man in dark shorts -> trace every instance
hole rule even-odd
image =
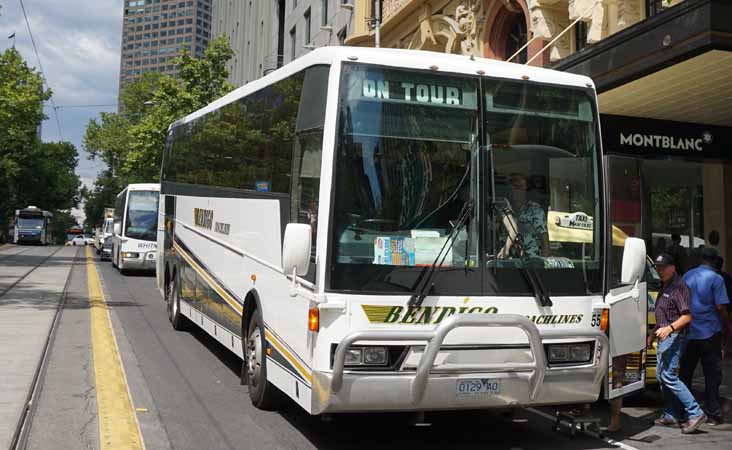
[[[671,255],[662,252],[654,261],[658,273],[661,279],[662,285],[657,297],[655,309],[656,326],[647,339],[647,346],[651,348],[654,340],[659,339],[657,350],[657,374],[664,400],[664,410],[662,416],[654,421],[655,425],[668,426],[681,425],[682,433],[687,434],[696,431],[706,420],[706,416],[690,391],[677,374],[680,359],[686,345],[686,332],[691,319],[691,294],[688,287],[676,272],[675,261]],[[683,422],[684,415],[690,420]]]

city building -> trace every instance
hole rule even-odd
[[[277,54],[276,25],[277,3],[273,1],[233,0],[213,0],[212,9],[212,33],[214,37],[225,34],[235,54],[227,66],[229,73],[229,81],[236,86],[240,86],[260,77],[272,67],[277,68]]]
[[[124,0],[120,78],[120,90],[126,84],[141,77],[145,72],[157,72],[176,75],[176,68],[172,61],[185,50],[196,57],[202,57],[210,39],[211,23],[211,0]]]
[[[610,163],[609,180],[613,193],[608,202],[614,222],[629,235],[644,237],[650,255],[672,247],[672,238],[681,239],[682,270],[697,263],[698,246],[715,246],[726,260],[725,269],[732,270],[732,103],[727,93],[732,92],[732,1],[723,0],[371,0],[356,3],[354,25],[346,41],[347,45],[374,46],[378,37],[374,19],[381,16],[378,32],[381,47],[416,49],[479,56],[553,68],[590,76],[596,83],[603,135],[603,149]]]
[[[235,53],[228,67],[230,74],[229,81],[236,86],[241,86],[274,70],[316,47],[325,46],[343,45],[348,35],[354,27],[354,0],[213,0],[212,36],[226,34]]]

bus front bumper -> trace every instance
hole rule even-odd
[[[122,267],[126,270],[143,270],[147,271],[152,270],[156,270],[156,251],[152,251],[148,252],[123,252],[122,259]]]
[[[313,371],[312,376],[312,414],[360,411],[408,411],[495,408],[593,402],[597,400],[603,378],[606,374],[609,348],[607,336],[599,330],[545,330],[540,333],[536,326],[524,316],[516,315],[479,316],[475,315],[456,315],[443,322],[433,331],[394,330],[354,332],[346,336],[337,347],[332,371]],[[512,327],[522,329],[528,336],[533,362],[475,364],[441,370],[434,362],[447,332],[459,327],[482,327]],[[344,364],[346,350],[358,341],[409,341],[424,340],[428,343],[416,369],[410,372],[367,372],[345,371]],[[576,339],[578,338],[595,339],[594,353],[589,364],[580,366],[552,368],[548,366],[544,348],[544,340]],[[489,381],[499,388],[475,395],[459,392],[458,386],[465,380]]]

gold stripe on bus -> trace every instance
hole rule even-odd
[[[300,373],[308,382],[312,383],[312,377],[310,373],[299,363],[281,343],[279,343],[272,333],[265,329],[265,336],[279,351]]]
[[[197,264],[193,258],[184,251],[178,244],[174,243],[174,247],[193,268],[198,274],[202,276],[223,299],[240,314],[243,312],[243,307],[224,290],[206,271]]]

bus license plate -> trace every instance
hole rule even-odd
[[[482,378],[478,378],[474,379],[461,379],[457,380],[456,391],[456,397],[464,397],[487,396],[500,394],[500,380],[496,379]]]

